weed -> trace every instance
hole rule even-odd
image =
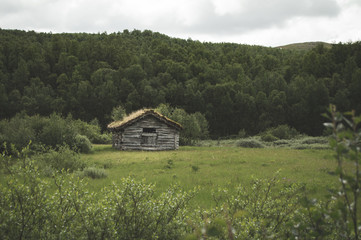
[[[192,171],[195,173],[199,171],[199,167],[196,165],[191,165]]]
[[[167,163],[164,168],[169,169],[173,168],[174,165],[173,160],[169,159],[167,162]]]

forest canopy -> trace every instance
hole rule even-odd
[[[310,135],[320,135],[323,131],[321,115],[330,103],[337,105],[340,111],[355,109],[357,114],[361,114],[361,42],[332,44],[329,48],[321,44],[309,51],[299,51],[229,43],[211,43],[173,38],[148,30],[143,31],[135,30],[107,34],[67,33],[59,34],[30,32],[0,29],[0,119],[8,119],[21,112],[31,115],[48,116],[55,113],[65,116],[71,114],[74,118],[89,122],[97,118],[103,129],[111,121],[113,108],[123,106],[127,113],[146,107],[155,108],[161,104],[167,104],[174,108],[184,109],[188,113],[202,113],[209,123],[209,133],[212,138],[233,135],[244,129],[249,134],[255,134],[268,128],[286,124],[300,132]]]

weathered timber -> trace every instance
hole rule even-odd
[[[110,123],[107,127],[113,132],[113,147],[122,150],[144,150],[148,151],[167,150],[171,150],[178,149],[179,145],[179,132],[182,128],[181,125],[161,115],[153,110],[141,110],[128,116],[123,121]]]

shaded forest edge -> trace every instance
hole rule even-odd
[[[229,43],[211,43],[171,38],[165,35],[147,30],[143,31],[136,30],[107,34],[66,33],[60,34],[30,32],[0,29],[0,119],[9,119],[21,112],[31,115],[48,116],[54,112],[64,116],[71,114],[72,118],[90,122],[96,118],[103,130],[111,120],[111,113],[114,108],[120,105],[129,113],[144,107],[154,108],[163,103],[175,108],[183,109],[190,114],[198,112],[204,115],[209,124],[209,135],[214,138],[238,134],[240,131],[252,135],[280,125],[287,125],[302,133],[315,136],[323,133],[321,114],[325,112],[329,103],[336,104],[341,112],[354,108],[358,115],[361,111],[361,43],[334,44],[330,47],[320,44],[308,51],[297,51]]]

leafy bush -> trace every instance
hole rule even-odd
[[[76,130],[72,124],[70,118],[64,119],[60,116],[56,114],[53,114],[49,117],[44,117],[44,124],[40,130],[40,133],[37,138],[33,139],[34,142],[38,143],[55,148],[61,145],[65,144],[69,146],[74,147],[74,142],[76,134]],[[28,117],[31,122],[33,117]]]
[[[84,161],[81,160],[79,154],[70,149],[68,146],[62,146],[57,150],[50,149],[48,152],[36,155],[33,158],[41,164],[42,168],[49,170],[46,166],[50,166],[53,170],[60,171],[64,169],[64,170],[72,172],[74,171],[83,169],[86,165]]]
[[[289,144],[291,143],[287,140],[277,140],[273,142],[274,145],[279,146],[284,146]]]
[[[75,148],[81,152],[82,153],[90,153],[92,149],[92,145],[88,138],[85,136],[78,134],[75,138]]]
[[[72,124],[73,124],[78,134],[86,136],[90,141],[91,142],[97,144],[104,144],[111,143],[112,138],[111,134],[107,133],[105,133],[101,134],[101,129],[97,120],[95,119],[89,123],[79,120],[72,120]]]
[[[361,182],[361,173],[360,169],[361,157],[361,116],[356,116],[354,111],[348,113],[342,114],[336,111],[336,107],[331,104],[328,114],[323,115],[331,121],[323,125],[333,130],[333,134],[330,140],[330,145],[336,154],[335,156],[337,163],[337,171],[341,185],[339,191],[335,192],[333,197],[337,200],[338,205],[336,209],[340,214],[336,217],[333,218],[335,225],[344,226],[346,229],[344,237],[346,239],[357,239],[361,238],[360,218],[360,213],[359,211],[361,202],[360,199],[361,194],[360,190]],[[350,162],[356,167],[350,168],[345,165],[346,161]],[[345,224],[346,221],[349,224]]]
[[[264,148],[264,145],[259,141],[255,139],[241,139],[237,142],[237,146],[247,148]]]
[[[181,124],[184,129],[180,133],[180,145],[194,145],[199,140],[207,138],[209,134],[208,127],[208,122],[203,114],[197,112],[192,114],[188,114],[184,109],[170,107],[169,105],[162,104],[157,107],[156,111],[160,113]]]
[[[278,138],[269,133],[267,133],[261,136],[261,140],[267,142],[273,142],[279,140]]]
[[[122,179],[118,185],[114,184],[108,188],[104,188],[99,195],[87,192],[85,183],[64,171],[60,173],[55,173],[50,182],[42,178],[39,169],[34,162],[25,155],[19,155],[21,164],[10,166],[11,170],[4,178],[5,184],[0,186],[0,236],[4,239],[130,239],[180,239],[188,231],[186,206],[193,197],[196,191],[183,192],[176,186],[172,186],[165,192],[155,196],[154,191],[154,185],[149,185],[142,182],[138,182],[130,178]],[[8,156],[0,155],[0,161],[3,162]]]
[[[295,137],[300,134],[299,133],[299,132],[293,128],[292,128],[287,125],[280,125],[280,126],[273,128],[268,129],[266,130],[266,134],[269,134],[279,139],[290,139]]]
[[[100,168],[90,167],[86,167],[82,172],[82,176],[89,177],[93,179],[106,178],[107,176],[107,174],[105,170]]]
[[[20,150],[28,145],[30,141],[32,142],[31,147],[32,150],[37,151],[42,147],[40,146],[50,147],[55,149],[64,144],[69,146],[72,148],[78,148],[82,151],[88,152],[89,150],[89,140],[97,143],[107,143],[111,142],[111,134],[101,134],[100,129],[95,120],[90,124],[77,120],[73,120],[71,116],[63,119],[60,115],[54,114],[48,117],[34,116],[29,117],[29,116],[23,114],[19,114],[9,120],[4,120],[0,121],[0,145],[4,147],[3,143],[14,144],[17,150]],[[79,137],[80,134],[86,137]]]
[[[198,219],[199,225],[204,226],[201,231],[197,231],[198,227],[193,235],[197,239],[211,237],[218,239],[288,239],[291,233],[291,229],[289,226],[293,219],[296,215],[299,208],[299,201],[303,195],[304,190],[303,185],[282,183],[277,174],[275,177],[268,179],[253,179],[251,187],[246,188],[242,186],[237,187],[234,192],[227,189],[221,188],[213,193],[213,198],[216,203],[216,208],[206,212],[198,212],[194,219]]]
[[[327,138],[323,137],[307,137],[309,138],[305,138],[300,142],[303,144],[328,144],[329,140]]]

